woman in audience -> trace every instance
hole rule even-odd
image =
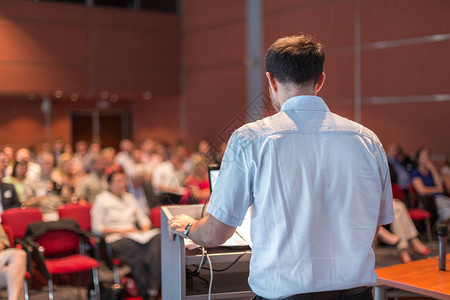
[[[442,180],[436,168],[430,159],[430,153],[428,149],[422,148],[417,151],[416,158],[417,168],[411,173],[412,182],[412,186],[419,196],[430,196],[434,199],[437,210],[438,218],[437,223],[449,223],[450,219],[450,198],[443,195],[444,188],[443,190]]]
[[[7,287],[8,299],[11,300],[20,300],[24,299],[24,281],[26,269],[26,254],[23,250],[15,248],[9,248],[10,246],[8,238],[2,227],[0,225],[0,287]]]
[[[384,243],[397,247],[402,262],[405,263],[412,261],[408,251],[409,246],[415,252],[421,255],[427,255],[430,253],[430,249],[425,246],[418,238],[418,233],[414,224],[409,215],[407,208],[401,200],[393,198],[393,203],[395,220],[390,227],[393,233],[381,226],[378,236]]]
[[[74,195],[76,185],[78,180],[74,177],[73,171],[72,158],[70,154],[63,153],[60,157],[58,163],[58,168],[53,171],[51,175],[51,179],[58,185],[59,185],[61,190],[60,195],[64,202],[71,202]]]
[[[205,203],[210,195],[210,189],[208,175],[208,160],[204,155],[200,154],[193,154],[190,159],[191,161],[190,174],[187,179],[185,185],[187,188],[187,192],[183,196],[180,203],[182,204],[186,204]]]
[[[22,202],[24,201],[23,197],[24,193],[24,182],[26,178],[27,168],[27,163],[26,161],[22,161],[20,162],[16,161],[13,166],[12,173],[10,176],[7,176],[3,178],[2,182],[13,184],[20,201]]]

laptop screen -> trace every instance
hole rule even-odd
[[[209,181],[210,187],[210,191],[212,192],[218,177],[220,168],[218,165],[209,165],[208,168]]]

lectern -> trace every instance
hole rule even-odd
[[[170,240],[167,228],[167,221],[173,216],[184,213],[198,220],[202,215],[203,205],[183,205],[177,206],[172,205],[161,207],[161,239],[162,273],[162,300],[186,299],[193,300],[207,299],[209,285],[206,281],[210,280],[210,274],[208,262],[203,265],[205,269],[201,270],[200,275],[204,280],[194,277],[187,278],[186,268],[195,269],[201,262],[202,254],[200,249],[189,250],[185,248],[185,240],[177,235],[175,241]],[[213,268],[213,279],[211,299],[236,299],[249,300],[254,296],[248,285],[249,262],[251,255],[250,249],[239,249],[220,247],[206,249],[211,261]],[[241,258],[234,265],[225,271],[219,272],[235,261],[239,257]]]

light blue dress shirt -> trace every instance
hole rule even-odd
[[[265,298],[274,299],[302,293],[344,289],[375,284],[377,278],[374,269],[375,258],[372,243],[377,226],[393,222],[392,193],[386,155],[376,135],[365,127],[330,112],[323,100],[315,96],[299,96],[288,99],[277,114],[243,126],[234,132],[229,141],[218,178],[207,211],[221,221],[232,226],[240,225],[249,206],[254,204],[251,229],[252,247],[249,282],[253,292]]]

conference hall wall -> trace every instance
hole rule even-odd
[[[179,137],[178,109],[179,105],[179,64],[180,50],[179,35],[180,27],[178,15],[162,13],[127,11],[122,9],[87,7],[81,4],[39,2],[15,0],[1,0],[0,6],[0,101],[2,108],[0,112],[0,144],[9,143],[19,147],[42,143],[46,140],[45,120],[41,108],[42,97],[47,97],[52,101],[50,140],[60,136],[67,142],[71,142],[72,125],[71,118],[72,113],[97,111],[101,113],[127,112],[131,117],[131,137],[138,140],[150,137],[173,140]]]
[[[360,112],[360,120],[377,134],[385,145],[394,142],[401,144],[409,153],[421,146],[430,147],[436,161],[441,165],[445,153],[450,150],[450,86],[448,82],[450,75],[450,0],[334,0],[265,0],[263,28],[265,51],[270,44],[281,36],[303,33],[311,34],[326,45],[327,56],[325,70],[327,77],[325,86],[319,95],[325,98],[331,110],[350,119],[355,119],[355,109]],[[183,48],[182,68],[184,72],[183,81],[181,119],[187,128],[185,134],[195,140],[205,137],[220,142],[245,118],[246,96],[246,45],[246,22],[245,1],[237,0],[227,1],[191,0],[183,2],[182,26]],[[361,109],[356,108],[354,100],[359,94]]]

